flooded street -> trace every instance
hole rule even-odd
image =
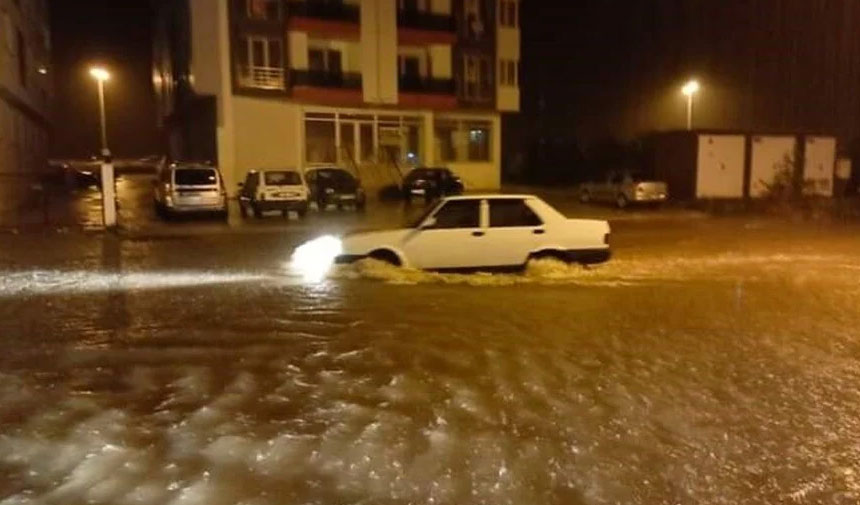
[[[860,237],[857,227],[822,227],[737,219],[632,219],[613,222],[615,259],[591,270],[547,261],[532,264],[524,274],[464,275],[409,272],[370,262],[337,269],[321,282],[308,283],[288,265],[292,249],[316,233],[310,223],[248,230],[226,227],[222,233],[133,235],[118,238],[93,234],[3,236],[0,268],[0,504],[16,504],[507,504],[627,504],[858,503],[860,496]],[[359,226],[361,217],[333,218],[333,231]]]

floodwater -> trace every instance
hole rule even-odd
[[[0,267],[0,504],[517,504],[624,504],[859,503],[860,497],[860,236],[856,228],[822,228],[725,220],[615,225],[616,259],[591,270],[548,261],[532,264],[524,274],[448,275],[404,271],[371,261],[339,269],[320,282],[307,282],[289,267],[289,254],[310,232],[123,239],[84,235],[3,237]]]

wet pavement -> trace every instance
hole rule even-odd
[[[404,271],[370,262],[336,270],[321,282],[308,282],[288,265],[291,249],[313,235],[401,221],[406,211],[396,205],[377,204],[364,216],[334,212],[299,222],[276,217],[261,221],[159,223],[145,219],[147,193],[135,182],[122,203],[126,229],[118,236],[90,233],[2,235],[0,265],[0,504],[614,504],[859,503],[860,495],[860,229],[737,218],[715,219],[672,212],[633,212],[613,221],[615,259],[592,270],[545,261],[533,264],[521,275],[446,275]],[[616,214],[610,209],[572,207],[567,212]]]

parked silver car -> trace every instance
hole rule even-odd
[[[218,169],[214,167],[202,164],[171,164],[160,171],[158,178],[154,183],[154,202],[157,213],[165,218],[180,214],[197,213],[212,213],[217,215],[221,218],[226,219],[228,214],[227,197],[222,177]]]
[[[660,203],[665,202],[668,198],[667,184],[664,182],[644,179],[639,172],[620,172],[616,171],[608,173],[605,181],[584,183],[580,189],[580,201],[586,203],[595,201],[600,202],[613,203],[620,208],[625,208],[630,204]]]

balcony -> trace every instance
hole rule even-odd
[[[296,16],[354,23],[359,23],[360,19],[360,8],[355,5],[346,4],[342,1],[328,0],[293,1],[289,2],[287,11],[289,16]]]
[[[398,27],[411,29],[422,30],[448,32],[456,32],[456,27],[454,17],[448,14],[439,14],[430,12],[415,10],[399,10],[397,16]]]
[[[274,90],[281,91],[285,90],[285,73],[283,68],[265,67],[241,67],[238,76],[238,83],[240,87],[246,88],[266,90]]]
[[[401,75],[399,78],[399,88],[401,92],[410,93],[440,94],[447,95],[455,95],[455,84],[453,79],[438,79],[416,76],[405,76]]]
[[[354,72],[337,72],[323,71],[301,70],[292,70],[291,73],[293,86],[302,86],[349,89],[361,89],[362,85],[362,77],[360,73]]]

